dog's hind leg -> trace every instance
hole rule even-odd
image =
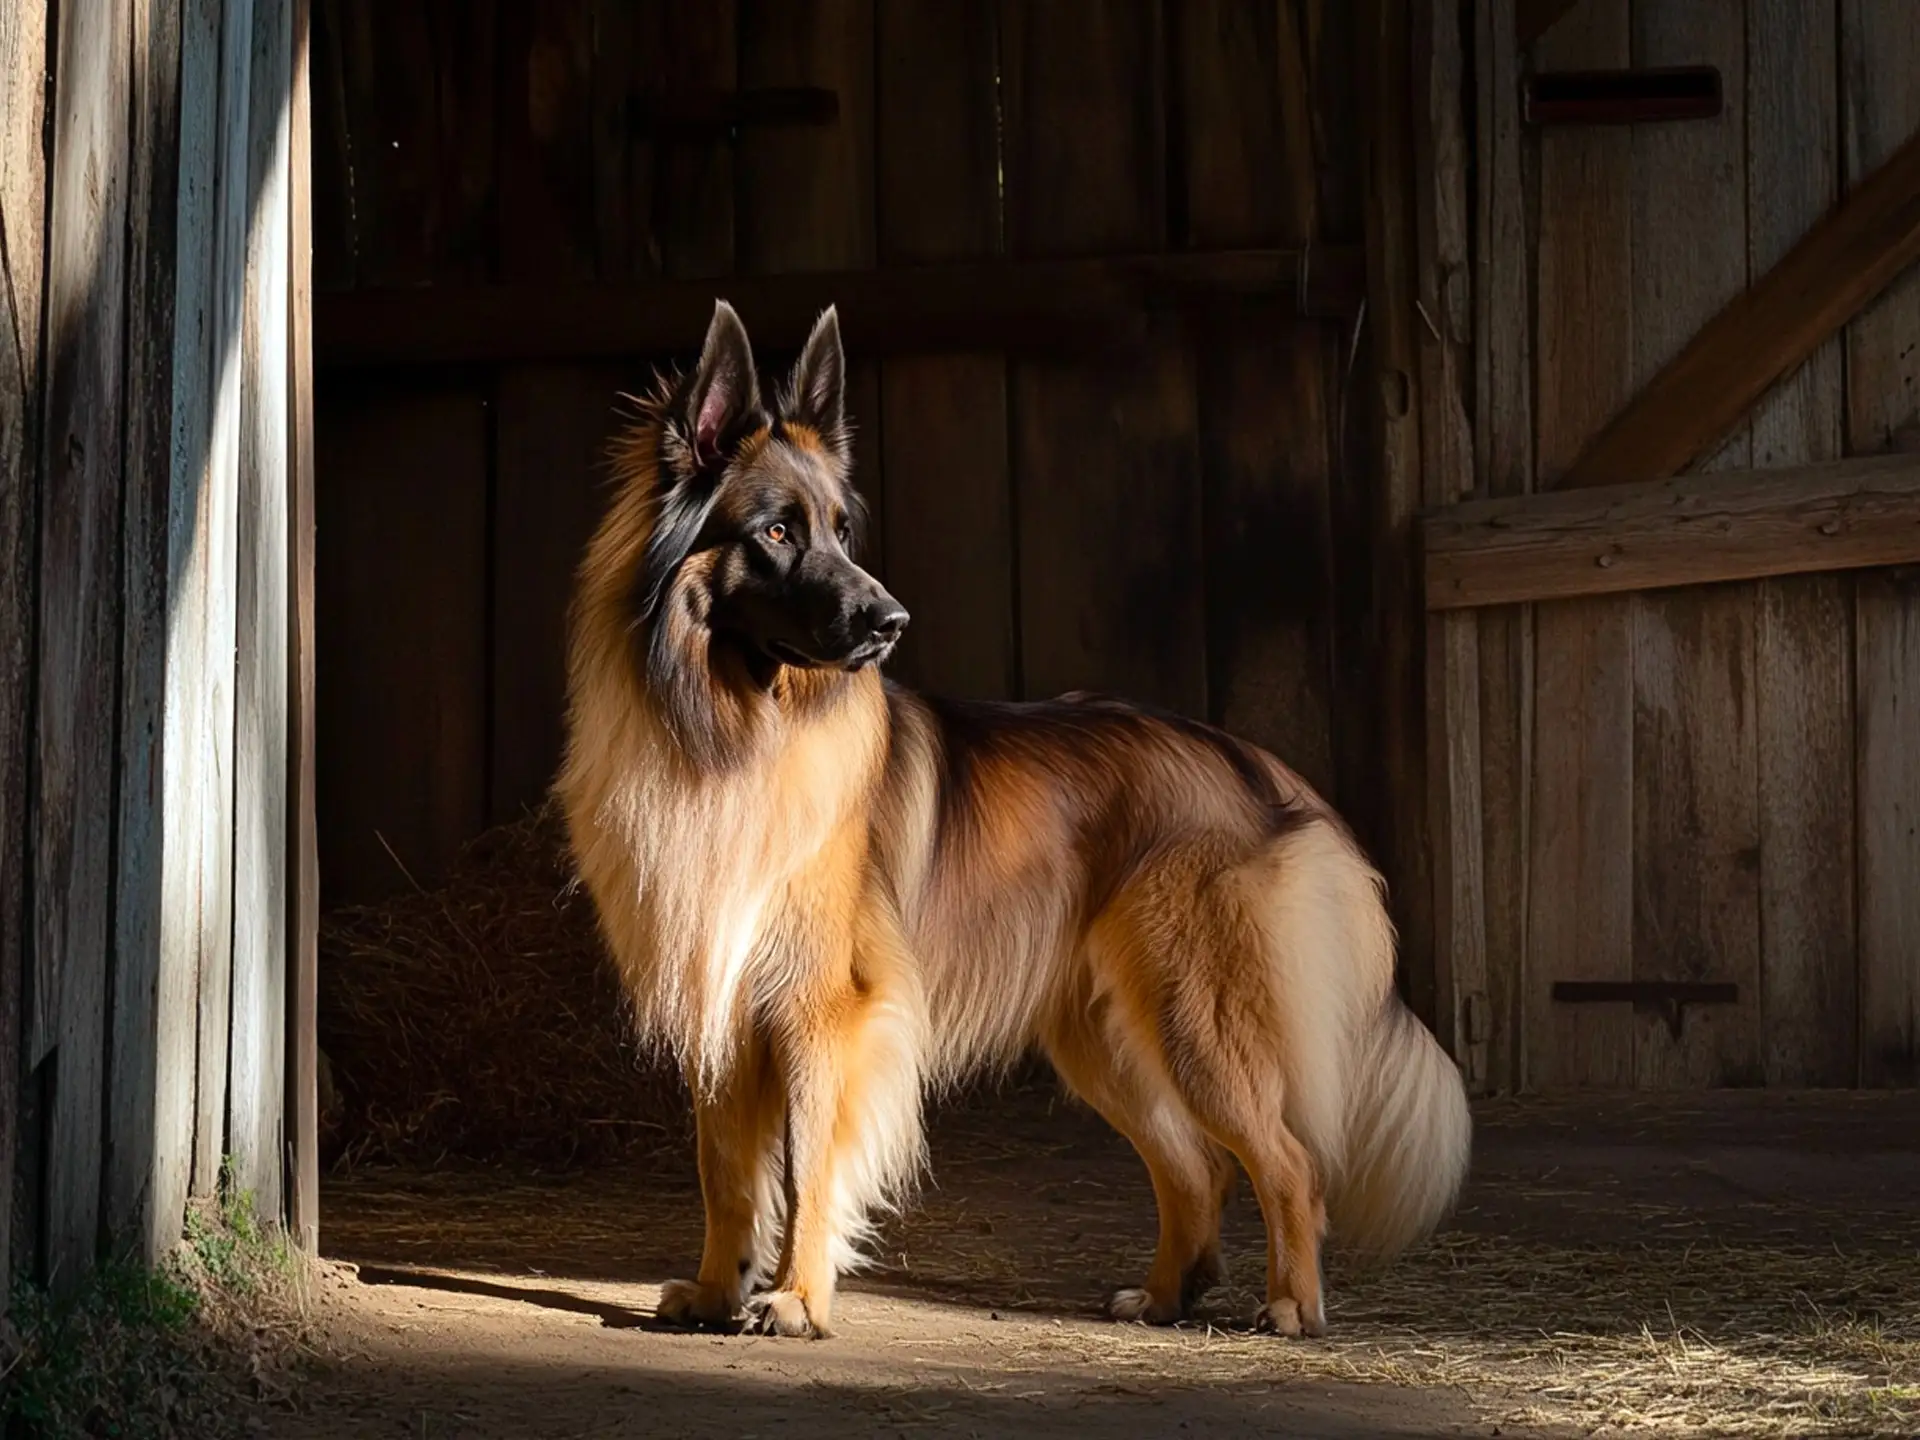
[[[1089,943],[1116,1014],[1110,1029],[1139,1049],[1138,1069],[1164,1076],[1187,1114],[1248,1172],[1268,1230],[1267,1298],[1256,1318],[1260,1327],[1288,1334],[1325,1332],[1319,1249],[1327,1226],[1322,1177],[1313,1157],[1286,1122],[1285,1036],[1265,933],[1229,878],[1239,857],[1199,845],[1168,852],[1140,871],[1097,921]]]
[[[1050,1028],[1045,1040],[1048,1055],[1063,1081],[1133,1145],[1148,1168],[1160,1222],[1155,1258],[1143,1286],[1119,1289],[1107,1302],[1112,1318],[1167,1325],[1184,1319],[1201,1296],[1224,1277],[1219,1246],[1220,1213],[1238,1172],[1231,1156],[1200,1129],[1170,1086],[1157,1076],[1142,1076],[1123,1059],[1116,1065],[1116,1049],[1125,1058],[1129,1046],[1113,1046],[1085,1010]]]
[[[738,1318],[755,1274],[773,1258],[764,1252],[779,1217],[765,1214],[770,1187],[767,1173],[780,1137],[784,1106],[780,1081],[766,1040],[756,1034],[747,1040],[731,1072],[710,1091],[694,1085],[699,1173],[705,1212],[705,1241],[697,1280],[669,1280],[663,1287],[657,1313],[664,1321],[720,1326]]]

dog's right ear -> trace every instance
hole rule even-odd
[[[724,300],[717,300],[698,365],[687,385],[674,422],[697,469],[703,469],[720,458],[728,443],[737,435],[744,420],[759,413],[762,407],[748,334],[734,308]]]

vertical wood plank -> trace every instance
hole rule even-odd
[[[131,141],[127,407],[123,528],[124,602],[122,634],[116,878],[104,1226],[113,1248],[155,1260],[165,1223],[151,1213],[156,1149],[157,1060],[166,850],[164,741],[168,693],[169,513],[176,251],[178,214],[180,8],[176,0],[134,0],[130,20]]]
[[[1820,575],[1797,583],[1773,582],[1760,587],[1756,683],[1759,735],[1761,994],[1765,1083],[1793,1087],[1852,1085],[1858,1073],[1858,953],[1855,917],[1855,828],[1853,679],[1848,638],[1854,631],[1853,582]]]
[[[252,0],[225,0],[220,16],[218,110],[214,134],[215,224],[211,300],[210,368],[212,399],[204,485],[207,615],[203,682],[209,694],[202,790],[195,803],[201,822],[201,883],[195,1119],[191,1193],[205,1197],[217,1191],[225,1151],[233,925],[234,810],[234,749],[241,430],[242,423],[241,360],[247,230],[250,208],[249,117],[251,100]]]
[[[317,753],[323,901],[326,905],[373,900],[409,887],[408,875],[427,885],[485,823],[486,586],[486,413],[480,397],[464,381],[328,378],[319,391],[316,435],[319,612],[328,618],[317,648]]]
[[[181,10],[178,190],[167,523],[168,625],[166,643],[167,700],[164,717],[160,907],[155,1052],[154,1156],[151,1245],[161,1251],[178,1238],[189,1190],[195,1133],[198,1002],[203,940],[227,932],[202,911],[213,899],[215,852],[209,848],[208,818],[225,808],[216,798],[215,714],[221,707],[208,638],[215,589],[212,544],[217,518],[228,510],[216,506],[215,433],[219,115],[222,15],[220,0],[190,0]]]
[[[1468,177],[1463,103],[1464,61],[1460,9],[1438,0],[1414,3],[1412,80],[1418,305],[1428,321],[1418,332],[1422,500],[1427,507],[1456,503],[1475,485],[1473,442],[1467,412],[1472,316],[1468,243]],[[1428,617],[1426,654],[1428,818],[1432,839],[1436,1016],[1440,1030],[1475,1090],[1489,1089],[1480,738],[1479,623],[1475,615]]]
[[[1606,598],[1536,607],[1531,812],[1526,828],[1526,1079],[1537,1088],[1623,1086],[1632,1080],[1633,1026],[1623,1008],[1555,1004],[1550,993],[1555,980],[1626,980],[1632,978],[1633,733],[1630,601]],[[1571,129],[1542,132],[1538,144],[1537,318],[1534,334],[1537,480],[1549,484],[1632,391],[1632,318],[1624,302],[1632,283],[1631,137],[1621,129]],[[1627,0],[1593,0],[1537,43],[1538,67],[1623,66],[1631,59]],[[1492,462],[1496,478],[1514,451],[1497,446]]]
[[[1356,84],[1361,116],[1368,302],[1366,358],[1356,372],[1356,408],[1366,423],[1371,480],[1365,494],[1369,587],[1364,615],[1373,653],[1368,666],[1376,679],[1379,792],[1363,815],[1390,883],[1393,915],[1402,937],[1400,976],[1410,1005],[1452,1041],[1450,1018],[1437,1013],[1431,845],[1428,826],[1423,655],[1427,619],[1416,579],[1413,527],[1422,497],[1421,377],[1415,333],[1419,327],[1411,75],[1412,13],[1407,0],[1371,0],[1356,9]]]
[[[625,370],[603,366],[542,366],[505,369],[497,381],[492,585],[494,597],[491,749],[490,824],[513,821],[544,801],[561,755],[565,685],[565,617],[575,570],[605,503],[605,443],[618,421],[614,397],[631,382]]]
[[[874,0],[739,0],[739,78],[742,89],[803,85],[831,88],[838,96],[839,116],[831,126],[750,127],[741,135],[736,158],[736,260],[743,273],[769,273],[868,268],[875,259]],[[884,578],[887,525],[879,370],[874,362],[855,359],[847,371],[847,405],[854,432],[854,480],[873,513],[862,563]],[[848,333],[846,343],[857,352],[861,337]],[[753,316],[743,317],[751,334]]]
[[[1856,602],[1856,767],[1859,875],[1861,1083],[1876,1086],[1920,1084],[1920,885],[1920,747],[1913,739],[1920,726],[1920,579],[1905,571],[1859,578]],[[1841,46],[1844,182],[1855,184],[1920,127],[1920,92],[1911,81],[1920,65],[1920,11],[1897,0],[1842,0]],[[1892,286],[1846,330],[1847,446],[1853,454],[1890,449],[1920,418],[1920,276],[1910,273]]]
[[[289,283],[290,623],[292,720],[288,783],[291,911],[290,915],[286,1046],[289,1057],[285,1109],[289,1133],[290,1219],[292,1241],[311,1255],[319,1252],[319,1149],[317,1011],[319,891],[316,802],[314,395],[311,323],[314,251],[312,195],[312,0],[294,0],[289,135]]]
[[[1857,1075],[1857,961],[1854,904],[1854,813],[1850,647],[1835,640],[1852,632],[1852,580],[1830,574],[1771,580],[1758,585],[1755,690],[1759,732],[1761,1011],[1765,1081],[1771,1085],[1848,1085]],[[1749,0],[1747,11],[1748,274],[1765,274],[1838,199],[1837,13],[1785,0]],[[1840,456],[1843,401],[1840,342],[1836,336],[1762,400],[1751,421],[1751,461],[1757,467],[1810,463]]]
[[[47,385],[43,442],[34,860],[35,958],[30,1064],[54,1054],[46,1178],[46,1264],[51,1285],[68,1292],[92,1263],[100,1227],[113,855],[112,832],[123,457],[129,148],[130,5],[116,2],[62,7],[58,17],[46,275]]]
[[[1634,1017],[1637,1084],[1652,1089],[1760,1083],[1758,737],[1755,716],[1756,586],[1651,593],[1635,600],[1634,978],[1649,980],[1731,981],[1739,986],[1739,1004],[1693,1008],[1677,1041],[1656,1013]],[[1721,70],[1726,101],[1718,118],[1684,125],[1640,126],[1633,130],[1634,379],[1644,385],[1747,282],[1744,16],[1734,7],[1637,6],[1634,15],[1634,62],[1646,66],[1709,62]],[[1704,468],[1744,467],[1750,458],[1750,435],[1736,432]]]
[[[977,354],[891,358],[881,367],[881,447],[889,485],[884,544],[889,584],[914,618],[891,668],[901,680],[938,693],[997,699],[1017,694],[1012,525],[1007,445],[1006,364],[1000,354]],[[878,251],[882,265],[990,258],[1000,247],[996,0],[969,0],[936,8],[908,0],[878,0],[876,11],[878,68],[876,102]]]
[[[518,366],[503,368],[495,381],[490,619],[489,772],[484,801],[489,824],[515,820],[543,799],[559,755],[564,686],[564,612],[575,568],[601,501],[595,481],[621,375],[602,367]],[[548,7],[508,6],[502,17],[502,43],[508,80],[503,90],[501,273],[509,282],[627,278],[647,244],[635,192],[651,193],[651,172],[631,173],[637,152],[618,116],[633,88],[639,12],[630,6],[568,0]]]
[[[1531,302],[1533,259],[1529,244],[1512,0],[1493,0],[1475,7],[1476,136],[1478,157],[1473,294],[1475,313],[1475,486],[1488,496],[1522,493],[1531,486],[1533,464]],[[1479,615],[1482,832],[1489,1037],[1487,1061],[1489,1084],[1494,1089],[1524,1089],[1529,809],[1532,769],[1533,607],[1503,607]]]
[[[1078,688],[1110,690],[1199,716],[1207,713],[1202,525],[1191,354],[1179,337],[1155,326],[1143,342],[1098,364],[1026,360],[1011,366],[1010,404],[1024,689],[1032,697]],[[1006,4],[1002,10],[1008,246],[1022,257],[1158,250],[1166,245],[1165,120],[1161,6],[1151,0],[1062,0],[1044,5]]]
[[[234,924],[228,1143],[234,1184],[263,1221],[281,1219],[287,930],[289,542],[288,311],[289,217],[288,129],[292,50],[291,0],[254,0],[250,81],[249,163],[252,216],[248,232],[242,338],[242,427],[236,700]]]
[[[1913,739],[1920,726],[1920,573],[1902,571],[1862,576],[1857,594],[1858,782],[1860,796],[1859,845],[1861,1083],[1870,1086],[1920,1085],[1920,888],[1913,877],[1920,874],[1920,748]]]
[[[41,381],[40,318],[43,293],[45,185],[43,137],[47,15],[44,0],[23,0],[0,8],[0,228],[8,237],[7,251],[0,259],[0,1288],[0,1294],[11,1294],[14,1241],[14,1177],[22,1104],[22,994],[28,957],[28,809],[33,698],[32,649],[36,610],[33,538],[37,531],[39,474],[38,403]]]
[[[1331,438],[1329,386],[1334,366],[1322,327],[1252,305],[1217,320],[1195,336],[1203,495],[1209,718],[1281,756],[1318,788],[1332,794],[1331,687]],[[1181,152],[1173,161],[1185,191],[1174,199],[1186,229],[1175,241],[1200,249],[1310,244],[1317,236],[1318,203],[1308,64],[1299,4],[1237,0],[1202,0],[1167,11],[1177,84],[1172,97]]]

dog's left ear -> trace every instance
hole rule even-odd
[[[847,446],[845,407],[845,364],[836,307],[830,305],[819,317],[796,364],[789,385],[787,419],[817,429],[826,445],[845,456]]]

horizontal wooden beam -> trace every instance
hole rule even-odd
[[[1364,291],[1364,258],[1352,247],[1315,247],[1051,261],[994,262],[833,273],[744,276],[631,285],[442,287],[324,293],[315,297],[316,360],[325,367],[511,362],[670,354],[698,349],[718,296],[739,308],[756,343],[775,350],[799,348],[821,308],[836,303],[849,349],[866,355],[972,349],[1079,351],[1126,341],[1152,309],[1203,310],[1269,303],[1292,315],[1334,318],[1352,315]]]
[[[1426,598],[1430,610],[1508,604],[1803,573],[1920,562],[1920,455],[1899,454],[1785,469],[1692,475],[1665,481],[1469,502],[1428,514],[1423,523]]]
[[[1920,137],[1918,133],[1861,183],[1760,280],[1722,309],[1589,446],[1558,482],[1561,489],[1661,478],[1677,474],[1729,432],[1777,380],[1791,372],[1920,256]]]

